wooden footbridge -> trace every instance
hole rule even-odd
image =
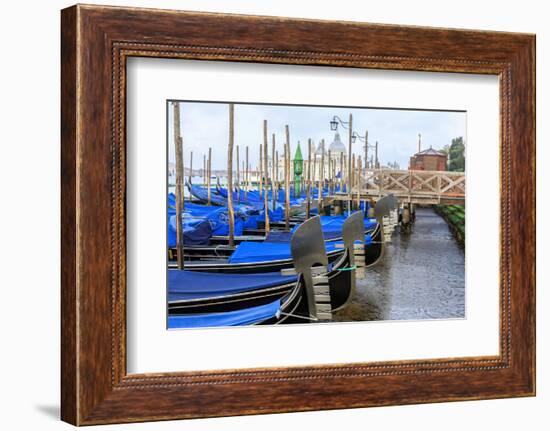
[[[377,199],[389,194],[395,195],[401,203],[426,204],[464,204],[465,199],[466,177],[465,172],[435,171],[408,170],[370,169],[362,172],[354,181],[354,185],[351,189],[353,197],[362,200]]]

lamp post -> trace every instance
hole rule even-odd
[[[357,139],[364,142],[365,166],[365,170],[368,169],[368,151],[369,147],[375,149],[375,160],[374,167],[378,169],[378,141],[374,146],[368,144],[368,131],[366,131],[364,136],[362,136],[353,131],[353,118],[351,112],[348,121],[345,121],[335,114],[330,122],[330,127],[332,131],[337,131],[339,125],[348,130],[349,132],[348,159],[348,196],[351,208],[351,184],[352,162],[352,143],[355,143]]]
[[[354,143],[356,139],[356,135],[353,131],[353,117],[350,112],[348,121],[345,121],[335,114],[330,122],[330,127],[332,131],[337,131],[339,123],[344,129],[349,130],[348,148],[348,176],[347,180],[348,184],[348,194],[351,198],[350,192],[351,194],[351,170],[352,148],[352,143]]]
[[[357,139],[364,143],[365,157],[365,161],[368,161],[368,149],[374,149],[377,156],[377,145],[370,145],[368,141],[368,131],[366,131],[364,136],[359,135],[359,134],[352,130],[352,123],[351,125],[352,118],[350,113],[350,121],[345,121],[335,114],[330,122],[331,131],[337,131],[340,124],[345,130],[350,130],[350,135],[351,143],[355,143]],[[374,167],[378,167],[378,157],[375,156]],[[368,163],[365,163],[365,169],[369,168],[368,167]],[[349,157],[351,154],[351,149],[350,151]]]
[[[366,131],[364,137],[354,132],[353,131],[353,135],[352,139],[354,143],[357,137],[360,141],[366,143],[364,144],[365,164],[365,170],[368,169],[368,149],[374,149],[375,151],[375,155],[374,168],[377,168],[379,164],[378,161],[378,142],[374,145],[369,144],[368,139],[368,131]]]

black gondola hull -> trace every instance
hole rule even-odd
[[[379,223],[376,228],[371,235],[371,241],[369,244],[365,243],[364,248],[365,262],[365,266],[371,266],[375,264],[380,260],[383,255],[384,249],[384,244],[383,229]]]
[[[168,304],[169,315],[224,312],[238,310],[266,304],[280,298],[284,303],[286,298],[294,292],[299,289],[299,301],[293,299],[293,303],[289,305],[285,304],[285,308],[293,310],[292,316],[289,322],[304,323],[310,320],[307,314],[308,306],[302,280],[300,278],[297,282],[280,286],[218,297],[184,301],[173,301]],[[338,309],[345,305],[350,299],[354,289],[354,282],[350,268],[350,261],[348,253],[344,252],[332,266],[330,271],[327,275],[329,282],[329,286],[332,309]]]

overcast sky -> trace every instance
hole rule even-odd
[[[271,135],[275,133],[277,150],[282,155],[285,125],[289,124],[291,149],[293,157],[299,140],[304,158],[307,159],[307,142],[310,137],[316,146],[321,139],[325,139],[327,150],[334,137],[334,132],[330,130],[330,121],[335,114],[347,122],[350,112],[353,116],[353,130],[363,136],[368,129],[369,144],[379,143],[379,159],[381,164],[397,161],[402,169],[407,169],[409,157],[417,151],[418,133],[422,134],[422,150],[431,147],[437,150],[450,143],[453,138],[460,136],[466,137],[466,113],[460,112],[424,111],[363,108],[355,108],[235,104],[235,146],[239,144],[241,165],[244,159],[245,147],[249,145],[249,156],[251,165],[256,167],[259,157],[259,146],[263,141],[263,119],[268,121],[269,150],[271,153]],[[194,169],[202,168],[203,155],[208,153],[208,147],[212,147],[212,170],[226,170],[229,121],[227,103],[190,102],[180,102],[181,124],[185,166],[189,166],[189,155],[192,150],[194,154]],[[169,161],[175,163],[173,132],[173,104],[168,102],[168,129]],[[363,155],[363,143],[357,139],[352,149],[355,154]],[[339,126],[338,130],[345,145],[348,146],[348,131]]]

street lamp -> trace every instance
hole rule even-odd
[[[338,127],[338,124],[342,125],[343,128],[347,130],[349,129],[348,124],[349,126],[349,121],[343,121],[339,116],[335,115],[334,115],[332,120],[330,121],[330,125],[331,131],[337,131]]]
[[[352,138],[352,142],[355,143],[356,139],[359,138],[359,140],[363,142],[365,141],[365,137],[363,137],[355,132],[356,131],[353,131]]]
[[[352,182],[351,184],[352,172],[352,143],[356,140],[352,122],[353,120],[352,114],[350,112],[349,117],[349,121],[344,121],[336,115],[333,116],[333,118],[330,122],[330,126],[332,131],[336,131],[339,123],[344,129],[349,131],[348,157],[348,191],[347,189],[349,204],[349,211],[351,211],[351,190]]]
[[[377,145],[369,145],[367,135],[363,136],[360,135],[354,131],[350,129],[350,139],[351,143],[355,143],[358,137],[360,141],[365,143],[364,150],[365,148],[365,162],[366,164],[365,168],[367,168],[368,162],[367,154],[369,148],[373,149],[377,152]],[[350,121],[344,121],[338,116],[335,114],[330,122],[331,131],[337,131],[339,123],[344,129],[349,130]],[[351,146],[350,148],[350,154],[351,152]]]
[[[349,121],[345,121],[336,115],[335,115],[331,121],[330,120],[330,125],[331,131],[337,131],[339,123],[344,129],[349,130]],[[351,135],[351,139],[352,143],[355,143],[357,138],[364,142],[366,138],[359,135],[354,131],[352,131]]]

